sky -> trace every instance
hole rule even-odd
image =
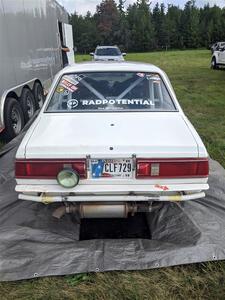
[[[69,13],[73,13],[75,11],[79,14],[85,15],[89,10],[92,13],[94,13],[97,5],[102,1],[100,0],[57,0],[60,4],[66,8]],[[225,7],[225,0],[196,0],[196,5],[199,6],[203,6],[208,3],[212,6],[215,4],[221,7]],[[165,5],[169,4],[173,4],[181,7],[182,8],[187,1],[188,0],[152,0],[152,7],[154,6],[156,2],[157,2],[161,3],[162,1]],[[127,6],[137,1],[133,0],[126,0],[125,6]]]

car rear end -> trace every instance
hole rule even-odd
[[[70,75],[66,74],[59,79],[48,102],[33,126],[27,134],[17,153],[16,168],[17,191],[20,199],[48,203],[60,202],[64,205],[56,212],[56,216],[60,216],[67,212],[79,213],[80,217],[125,217],[129,214],[144,211],[149,213],[157,203],[194,200],[205,197],[204,191],[208,189],[207,183],[209,170],[207,152],[197,133],[180,110],[166,77],[154,71],[137,72],[132,69],[122,72],[108,66],[109,70],[92,72],[82,72]]]
[[[91,158],[71,160],[54,160],[50,159],[40,160],[17,160],[16,165],[16,176],[18,185],[16,189],[19,193],[19,199],[35,201],[45,203],[62,202],[73,203],[79,206],[79,209],[87,209],[89,204],[98,206],[100,210],[107,207],[109,212],[106,216],[112,216],[116,204],[123,208],[124,218],[131,209],[137,211],[144,206],[148,212],[151,208],[153,203],[168,201],[187,201],[205,197],[204,190],[208,189],[207,179],[208,177],[208,159],[204,158],[190,159],[191,158],[173,159],[156,159],[138,158],[134,157],[112,159],[114,158],[101,159]],[[88,215],[81,214],[84,218]]]

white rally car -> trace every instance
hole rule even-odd
[[[133,214],[140,211],[150,211],[155,204],[166,201],[181,201],[197,199],[205,197],[204,190],[208,190],[208,154],[199,136],[181,109],[168,78],[162,70],[150,64],[132,63],[125,62],[119,63],[98,63],[90,62],[71,66],[62,70],[56,77],[46,101],[39,115],[26,134],[16,154],[15,174],[17,183],[16,190],[19,194],[19,199],[48,203],[62,202],[55,215],[60,216],[67,212],[72,213],[78,213],[82,217],[126,217],[129,213]]]

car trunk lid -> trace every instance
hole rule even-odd
[[[98,113],[46,113],[41,116],[39,122],[30,137],[26,146],[26,158],[82,158],[88,156],[99,158],[130,157],[134,154],[138,157],[164,158],[173,157],[198,157],[198,146],[190,130],[184,120],[182,114],[175,112],[164,113],[160,112],[140,112],[106,113],[100,112]]]

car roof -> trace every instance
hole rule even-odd
[[[67,67],[60,71],[61,75],[70,73],[83,72],[88,72],[115,71],[122,71],[147,72],[163,74],[165,73],[159,68],[151,64],[135,62],[127,62],[129,61],[121,62],[99,62],[89,61],[91,62],[77,63],[76,63]]]
[[[109,48],[119,48],[116,46],[97,46],[96,49],[100,49]]]

